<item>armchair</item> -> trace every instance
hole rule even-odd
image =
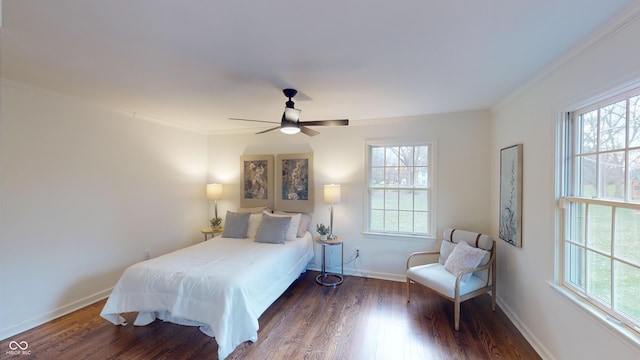
[[[407,259],[407,302],[410,302],[411,284],[419,284],[427,288],[454,303],[454,330],[459,331],[460,303],[487,292],[491,292],[492,300],[492,310],[495,311],[496,295],[496,242],[489,235],[448,228],[443,231],[443,238],[440,251],[413,252]],[[411,265],[417,257],[427,255],[439,255],[438,262],[419,265]]]

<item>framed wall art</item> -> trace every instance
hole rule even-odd
[[[273,208],[274,200],[273,184],[274,182],[274,155],[244,155],[240,157],[241,177],[240,207],[251,207],[268,206]]]
[[[313,173],[313,153],[303,153],[299,154],[278,154],[276,161],[276,208],[281,211],[298,212],[313,212],[314,208]]]
[[[505,241],[515,246],[522,247],[522,208],[523,148],[523,144],[519,144],[501,149],[500,154],[500,186],[499,237]]]

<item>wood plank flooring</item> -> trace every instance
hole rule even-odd
[[[344,283],[336,288],[321,287],[314,282],[317,272],[307,271],[259,318],[260,329],[257,343],[242,343],[227,359],[328,359],[474,359],[541,359],[499,308],[492,312],[490,306],[490,296],[484,295],[461,304],[460,332],[453,331],[453,304],[418,287],[412,288],[412,303],[406,303],[404,283],[356,277],[345,277]],[[141,327],[113,325],[99,316],[105,301],[101,301],[14,337],[0,342],[0,359],[218,359],[215,339],[208,337],[196,328],[157,321],[147,326]],[[28,343],[29,356],[11,354],[8,346],[11,341]],[[133,323],[136,313],[123,314],[129,324]]]

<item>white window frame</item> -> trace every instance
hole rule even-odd
[[[577,152],[579,128],[576,114],[584,114],[615,102],[640,95],[640,87],[602,100],[568,113],[559,122],[558,135],[558,194],[559,198],[557,264],[555,281],[559,291],[580,304],[586,311],[607,322],[629,338],[636,344],[640,344],[640,319],[629,316],[617,307],[615,279],[616,275],[615,264],[621,264],[640,269],[640,265],[630,262],[614,251],[616,227],[620,226],[616,221],[619,209],[640,211],[640,201],[632,199],[631,180],[628,173],[629,151],[640,150],[640,146],[629,146],[629,106],[627,101],[626,117],[625,142],[623,147],[615,150],[624,152],[624,176],[625,180],[624,199],[610,199],[598,197],[601,186],[600,181],[599,167],[595,165],[596,197],[578,196],[575,189],[578,188],[578,180],[581,175],[577,169],[577,160],[580,156]],[[595,207],[611,207],[611,240],[609,252],[601,251],[594,245],[581,238],[589,236],[588,216],[589,210]],[[589,277],[589,267],[586,260],[588,253],[596,254],[602,258],[609,259],[611,270],[610,299],[604,300],[589,289],[589,282],[596,282]],[[596,156],[606,154],[612,150],[602,149],[596,144],[596,151],[580,153]],[[584,277],[582,285],[570,280],[572,271],[580,271],[580,276]],[[578,212],[579,216],[584,218],[580,224],[572,223],[571,212]],[[572,227],[582,230],[581,236],[572,239]],[[570,263],[571,254],[566,251],[570,246],[573,250],[577,263]],[[600,133],[599,125],[596,133]]]
[[[435,161],[436,157],[436,141],[413,141],[398,139],[389,139],[381,140],[377,139],[365,141],[365,175],[364,202],[364,214],[363,235],[366,237],[424,241],[424,239],[430,239],[435,237],[436,221],[436,216],[435,212],[436,206],[436,165]],[[427,228],[427,233],[414,233],[404,232],[371,230],[371,205],[370,196],[372,189],[377,188],[371,186],[371,147],[395,147],[397,146],[428,146],[428,179],[427,190],[429,199],[428,208],[428,218],[429,224]],[[406,187],[406,189],[410,189],[414,187]]]

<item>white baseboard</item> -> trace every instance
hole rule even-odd
[[[108,297],[113,288],[110,288],[93,294],[68,304],[64,305],[44,314],[42,314],[31,319],[18,324],[12,325],[6,328],[0,329],[0,341],[14,336],[23,332],[34,328],[45,323],[73,312]]]
[[[523,336],[540,356],[543,359],[556,360],[552,355],[546,348],[533,334],[528,328],[510,308],[502,301],[500,297],[496,297],[496,301],[498,305],[514,325],[520,331]]]
[[[406,282],[406,275],[404,274],[399,275],[397,274],[377,272],[358,270],[348,269],[344,268],[344,275],[371,278],[400,282]],[[321,266],[314,264],[310,264],[307,268],[308,270],[317,271],[321,271]],[[340,267],[331,267],[326,270],[332,273],[340,272]]]

